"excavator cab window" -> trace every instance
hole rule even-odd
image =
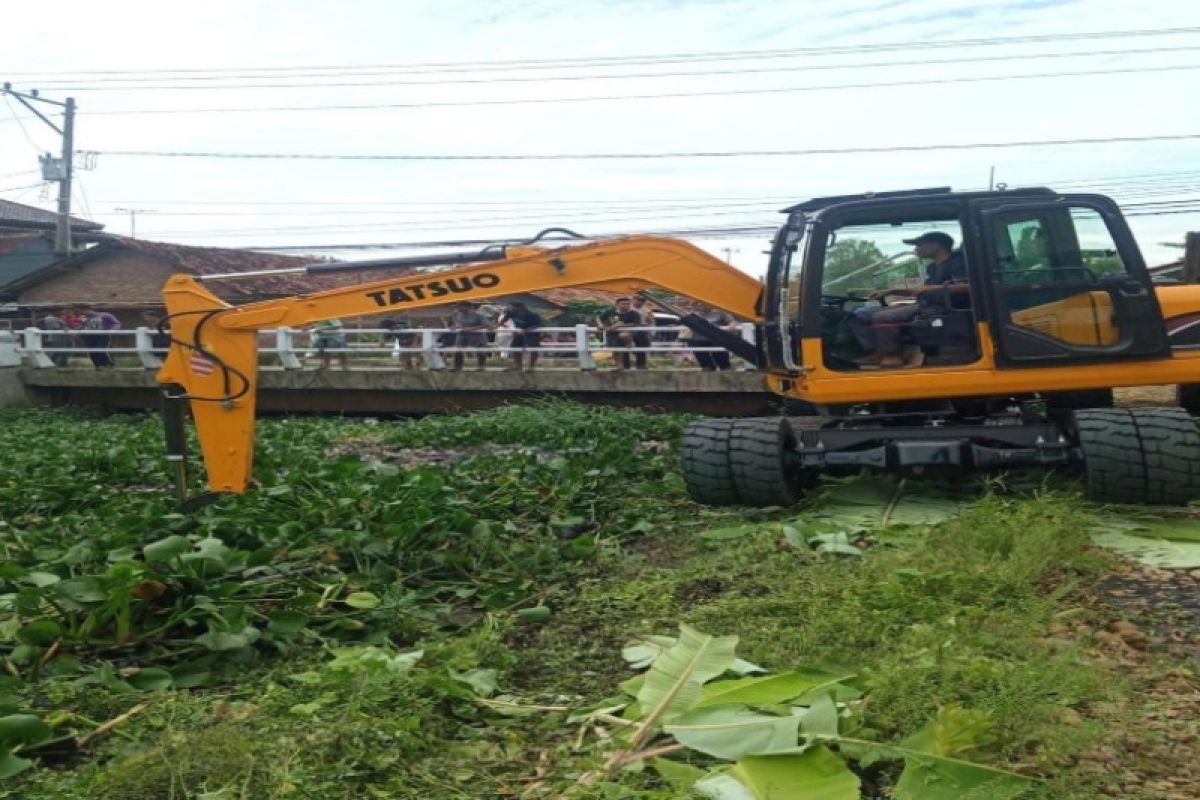
[[[900,369],[921,366],[961,365],[978,360],[978,345],[961,226],[957,220],[940,218],[845,224],[830,231],[825,245],[821,286],[821,338],[825,366],[844,371]]]

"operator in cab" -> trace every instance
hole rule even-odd
[[[899,305],[860,308],[854,313],[853,330],[859,344],[869,354],[855,362],[861,366],[891,368],[920,365],[921,360],[919,351],[912,360],[906,360],[903,353],[905,327],[924,312],[934,311],[951,303],[951,293],[966,291],[968,278],[965,261],[960,251],[954,250],[954,239],[945,232],[932,231],[902,242],[913,246],[916,257],[928,261],[922,286],[913,288],[891,288],[871,292],[870,299],[878,301],[889,296],[912,297],[916,302]]]

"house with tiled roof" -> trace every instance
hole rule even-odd
[[[0,302],[8,302],[13,325],[37,318],[47,310],[81,306],[111,311],[128,324],[135,324],[147,314],[162,310],[162,288],[171,274],[182,273],[209,277],[234,273],[293,270],[322,260],[317,258],[289,256],[245,250],[189,246],[107,235],[103,240],[67,258],[47,262],[0,286]],[[392,280],[420,270],[412,267],[312,274],[294,273],[215,281],[205,285],[232,305],[305,294],[381,280]],[[518,294],[494,301],[520,300],[551,320],[576,300],[612,303],[619,293],[593,289],[568,288]],[[450,305],[423,309],[405,315],[413,325],[436,327],[447,323]],[[366,319],[362,323],[372,326],[379,321]]]
[[[0,199],[0,302],[12,299],[12,292],[6,290],[10,285],[47,267],[60,259],[54,252],[54,234],[57,223],[57,214],[32,206]],[[72,216],[71,221],[73,245],[82,248],[102,234],[103,225]]]
[[[209,276],[238,272],[280,270],[302,267],[320,260],[221,248],[195,247],[114,236],[70,257],[58,260],[8,285],[4,291],[23,308],[33,309],[76,305],[102,307],[112,310],[158,308],[162,305],[161,291],[168,277],[177,273]],[[301,275],[281,275],[248,280],[232,280],[213,284],[212,288],[218,295],[234,304],[313,291],[354,282],[342,274],[320,284]]]

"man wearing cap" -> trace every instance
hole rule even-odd
[[[918,317],[922,310],[944,306],[948,301],[948,291],[965,291],[967,284],[967,270],[961,252],[954,251],[954,238],[942,232],[932,231],[902,242],[914,246],[915,256],[930,261],[922,286],[913,288],[894,288],[875,291],[869,297],[877,301],[887,296],[915,297],[916,302],[897,306],[886,306],[858,309],[853,320],[853,327],[856,338],[868,355],[855,363],[863,366],[898,367],[907,365],[901,354],[903,327]]]

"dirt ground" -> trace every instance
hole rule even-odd
[[[1200,569],[1189,572],[1157,570],[1129,563],[1096,586],[1097,599],[1111,610],[1111,619],[1102,630],[1076,632],[1091,636],[1096,648],[1095,656],[1118,666],[1139,691],[1141,706],[1125,710],[1139,719],[1139,735],[1132,739],[1111,738],[1108,742],[1080,755],[1086,767],[1113,779],[1103,790],[1107,796],[1155,797],[1164,800],[1195,800],[1200,791],[1200,698]]]
[[[1114,390],[1116,405],[1123,407],[1148,406],[1176,406],[1176,385],[1162,385],[1118,388]]]

